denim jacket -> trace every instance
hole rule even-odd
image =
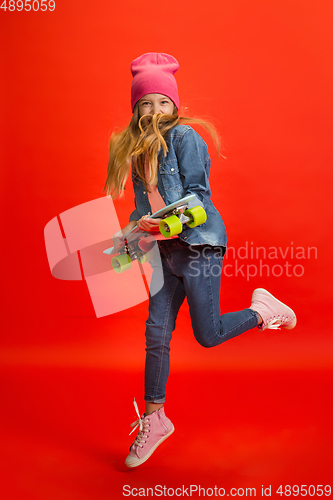
[[[208,245],[226,247],[227,239],[225,225],[219,213],[210,199],[211,193],[209,182],[210,162],[207,145],[198,133],[188,125],[178,125],[171,129],[166,138],[168,151],[165,157],[162,148],[159,154],[158,190],[166,205],[170,204],[189,194],[196,194],[196,199],[188,206],[202,205],[207,213],[207,222],[194,228],[189,228],[186,224],[179,238],[183,241],[193,245]],[[135,209],[130,216],[130,221],[139,219],[145,214],[151,215],[151,208],[146,190],[142,181],[133,172],[132,177],[135,195]]]

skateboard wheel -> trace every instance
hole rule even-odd
[[[143,264],[153,259],[154,255],[154,251],[150,251],[148,252],[143,254],[139,256],[138,257],[138,262],[141,264]]]
[[[199,206],[197,206],[190,209],[185,210],[184,215],[191,218],[192,220],[186,223],[188,227],[193,228],[201,224],[205,223],[207,219],[207,215],[203,207]]]
[[[128,254],[120,254],[119,256],[113,257],[111,262],[112,264],[112,268],[116,271],[114,272],[120,273],[124,271],[128,270],[131,268],[132,264],[131,260]]]
[[[182,228],[183,228],[182,224],[179,219],[176,215],[173,215],[165,219],[162,219],[159,224],[159,229],[162,235],[167,238],[174,236],[182,232]]]

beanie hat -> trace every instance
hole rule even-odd
[[[132,113],[136,103],[145,95],[151,93],[158,93],[169,97],[174,103],[178,110],[179,106],[179,100],[177,84],[175,79],[174,74],[179,68],[179,63],[173,56],[163,53],[155,53],[151,52],[143,55],[132,61],[131,66],[131,70],[133,77],[131,89],[131,101]]]

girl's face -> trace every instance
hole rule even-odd
[[[172,115],[174,111],[174,105],[173,101],[169,98],[161,94],[153,93],[152,94],[148,94],[142,97],[138,102],[139,117],[146,115],[152,115],[156,113],[160,113]]]

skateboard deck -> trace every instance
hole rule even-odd
[[[103,251],[107,255],[119,256],[112,259],[112,266],[116,272],[121,272],[131,267],[131,261],[138,259],[139,263],[143,263],[150,259],[151,255],[149,255],[155,246],[156,240],[152,234],[141,230],[136,226],[131,230],[125,234],[118,244]],[[185,213],[188,208],[189,203],[197,197],[192,194],[185,197],[165,207],[151,215],[149,218],[156,219],[163,219],[162,226],[160,222],[160,231],[166,238],[180,233],[184,224],[194,227],[199,224],[203,223],[206,219],[206,215],[203,208],[199,206],[189,210]],[[196,209],[199,216],[198,220],[195,220],[197,216]],[[194,210],[194,214],[192,217],[192,210]]]

